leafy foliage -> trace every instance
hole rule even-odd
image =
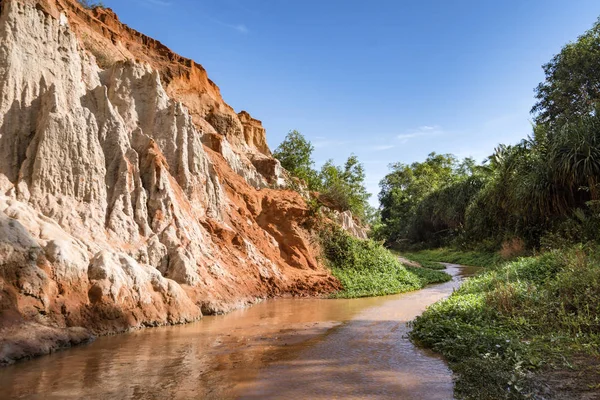
[[[439,248],[437,249],[430,249],[417,252],[401,252],[402,256],[410,260],[415,261],[428,268],[438,269],[441,262],[470,266],[490,268],[497,266],[503,263],[502,258],[496,252],[474,251],[459,251],[449,248]]]
[[[445,237],[452,236],[462,229],[465,211],[470,200],[482,186],[485,178],[483,171],[473,160],[468,158],[460,162],[452,155],[431,153],[424,162],[416,162],[410,165],[398,163],[391,166],[392,171],[382,180],[380,196],[382,222],[385,226],[379,233],[390,243],[405,241],[418,242],[424,241],[441,244]]]
[[[515,145],[500,145],[481,166],[467,160],[460,164],[453,155],[431,155],[423,162],[410,165],[395,164],[381,184],[382,228],[377,231],[390,243],[423,243],[430,247],[452,244],[462,247],[466,244],[479,243],[492,244],[499,248],[501,243],[519,238],[529,247],[538,248],[553,241],[562,234],[572,242],[600,239],[598,231],[590,228],[600,222],[600,215],[595,209],[600,202],[600,19],[592,29],[567,46],[544,67],[546,78],[536,89],[537,102],[533,109],[536,114],[532,136]]]
[[[566,45],[550,62],[543,66],[546,78],[536,89],[536,95],[537,101],[532,110],[536,114],[536,123],[542,125],[561,125],[573,119],[594,114],[600,100],[600,75],[599,71],[600,59],[600,18],[592,28],[579,37],[577,41]]]
[[[590,205],[598,200],[598,179],[600,175],[600,115],[580,117],[558,128],[536,127],[533,137],[515,146],[500,146],[490,160],[491,177],[466,210],[466,229],[470,238],[495,238],[500,240],[516,236],[524,237],[531,246],[538,246],[543,235],[564,223],[575,223],[580,226],[579,233],[573,237],[574,241],[595,239],[594,235],[585,234],[585,221],[597,218]],[[584,217],[573,220],[577,211]]]
[[[78,1],[84,8],[88,9],[92,9],[97,7],[102,8],[106,8],[103,2],[101,1],[82,0],[78,0]]]
[[[442,271],[438,270],[421,267],[405,266],[406,270],[417,276],[421,282],[422,287],[432,283],[440,283],[449,281],[452,279],[450,275]]]
[[[343,166],[336,166],[331,159],[323,165],[320,171],[315,170],[312,155],[314,148],[310,142],[299,132],[294,130],[290,132],[276,150],[274,155],[291,175],[307,183],[309,190],[321,192],[322,198],[342,211],[350,210],[356,216],[365,221],[373,216],[373,210],[369,207],[368,200],[370,196],[365,187],[365,175],[364,168],[355,155],[351,155]]]
[[[281,163],[282,167],[286,169],[291,175],[300,179],[306,182],[310,190],[319,190],[320,186],[320,182],[317,171],[314,168],[314,162],[311,157],[315,147],[299,132],[294,130],[289,132],[284,140],[278,147],[273,154]]]
[[[440,220],[457,230],[453,244],[476,243],[481,247],[497,247],[503,242],[501,253],[516,254],[525,246],[545,250],[541,255],[499,264],[499,255],[488,257],[442,249],[403,255],[416,260],[453,262],[475,265],[496,265],[480,276],[469,280],[447,300],[437,303],[416,319],[411,336],[415,341],[444,354],[458,376],[455,389],[458,397],[470,399],[507,399],[538,398],[530,380],[532,371],[556,367],[571,367],[568,360],[572,354],[597,356],[600,339],[600,252],[597,244],[600,238],[600,41],[600,19],[592,29],[567,46],[544,67],[546,78],[536,89],[535,124],[532,135],[514,146],[500,145],[486,161],[464,177],[439,181],[439,171],[428,171],[431,177],[418,179],[433,182],[432,188],[425,196],[414,196],[410,183],[384,181],[381,188],[384,196],[395,191],[398,199],[407,198],[405,202],[391,203],[391,209],[382,213],[384,223],[405,227],[394,240],[421,241],[435,245],[439,237],[428,234],[442,227]],[[397,212],[404,217],[400,222],[386,217]],[[452,197],[459,203],[453,207],[447,203]],[[410,208],[406,208],[407,201],[412,201]]]
[[[336,294],[335,297],[350,298],[394,294],[419,289],[430,283],[446,281],[450,279],[449,275],[443,272],[416,268],[407,269],[398,261],[397,257],[378,243],[370,240],[362,240],[354,238],[337,226],[331,225],[321,231],[321,241],[324,255],[334,275],[342,282],[344,290]]]
[[[324,198],[336,204],[343,210],[350,210],[356,215],[364,219],[368,211],[368,200],[370,196],[365,187],[365,175],[364,168],[355,155],[351,155],[348,159],[343,167],[335,166],[332,160],[327,161],[323,166],[320,173],[321,183],[321,192]]]
[[[600,310],[600,260],[598,249],[578,246],[566,251],[553,251],[538,257],[522,258],[469,280],[447,300],[434,305],[415,321],[411,335],[414,340],[445,355],[458,375],[456,391],[463,398],[517,399],[532,395],[528,383],[529,371],[564,363],[564,355],[574,351],[590,351],[597,347],[600,336],[600,324],[597,317]]]

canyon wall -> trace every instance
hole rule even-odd
[[[108,9],[87,10],[73,0],[0,0],[0,364],[43,353],[100,335],[148,326],[189,322],[206,314],[226,312],[274,295],[314,295],[339,289],[339,284],[320,263],[313,238],[305,226],[312,215],[300,194],[285,189],[286,173],[271,155],[261,123],[244,111],[237,113],[222,100],[219,90],[201,66],[174,53],[160,43],[127,27]]]

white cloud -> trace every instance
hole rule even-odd
[[[417,137],[422,136],[426,133],[424,132],[414,132],[416,133],[402,134],[398,135],[397,138],[405,141],[408,139],[414,138]]]
[[[437,125],[425,125],[413,130],[406,133],[400,134],[397,137],[397,139],[401,140],[401,143],[406,143],[408,140],[425,136],[436,135],[440,135],[445,133],[441,127]]]
[[[216,20],[214,21],[223,26],[237,31],[238,32],[242,34],[247,34],[249,33],[249,29],[243,24],[229,24]]]
[[[247,34],[249,31],[247,27],[243,24],[239,24],[237,25],[229,26],[231,27],[239,32],[243,34]]]
[[[371,150],[378,151],[383,151],[391,149],[395,147],[394,145],[377,145],[371,147]]]
[[[248,28],[245,24],[233,24],[227,23],[217,19],[209,17],[206,18],[210,20],[212,20],[211,21],[224,27],[226,27],[235,30],[240,33],[243,34],[247,34],[250,32]],[[155,0],[158,1],[164,1],[162,0]]]

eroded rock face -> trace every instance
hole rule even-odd
[[[85,10],[74,0],[0,0],[0,363],[49,352],[56,348],[84,341],[93,335],[117,332],[139,327],[192,321],[207,313],[225,312],[266,297],[287,293],[304,295],[328,292],[340,286],[318,262],[307,231],[302,227],[309,210],[299,194],[285,189],[284,171],[269,151],[261,123],[244,112],[237,114],[222,100],[218,89],[200,66],[169,51],[165,46],[122,25],[110,10]]]
[[[331,210],[332,215],[331,216],[333,220],[347,232],[351,234],[351,235],[360,239],[368,239],[368,232],[367,228],[356,221],[353,215],[350,211],[346,211],[342,212],[335,210]]]

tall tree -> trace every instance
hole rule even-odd
[[[379,195],[382,222],[386,225],[384,231],[390,241],[396,241],[407,236],[411,220],[419,203],[428,195],[440,187],[450,184],[455,178],[455,171],[457,167],[457,159],[452,155],[431,153],[424,162],[416,162],[410,165],[397,163],[390,166],[392,170],[380,183],[381,191]]]
[[[536,115],[534,121],[538,124],[560,125],[574,118],[591,114],[595,112],[600,102],[600,18],[592,28],[579,37],[577,41],[564,46],[560,53],[554,56],[550,62],[543,66],[546,78],[535,90],[537,101],[532,110]]]

